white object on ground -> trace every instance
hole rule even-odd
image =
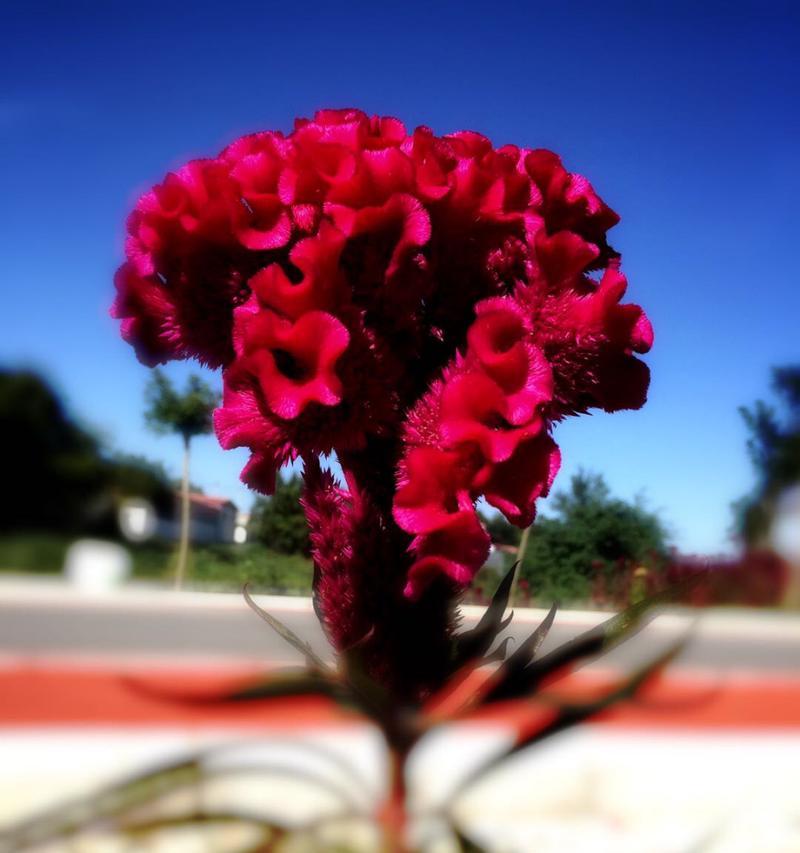
[[[67,579],[73,587],[82,592],[90,593],[107,591],[122,584],[131,575],[131,557],[127,550],[116,543],[90,539],[75,541],[67,550],[63,570]]]

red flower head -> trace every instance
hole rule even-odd
[[[386,658],[404,659],[402,646],[414,630],[445,636],[451,597],[470,581],[485,560],[490,542],[474,506],[481,497],[520,527],[532,523],[537,499],[547,493],[561,461],[551,434],[557,420],[596,407],[611,411],[644,403],[649,371],[636,357],[652,345],[652,329],[640,307],[621,303],[626,283],[606,233],[619,219],[583,177],[568,172],[555,153],[507,145],[496,149],[484,135],[466,131],[439,137],[425,126],[408,133],[400,120],[349,110],[321,110],[311,119],[298,119],[291,133],[265,132],[242,137],[212,159],[190,162],[140,199],[128,222],[127,259],[117,274],[114,313],[122,322],[122,333],[147,364],[189,357],[223,368],[224,400],[214,420],[223,447],[247,446],[253,454],[242,476],[256,490],[271,492],[279,466],[302,457],[309,477],[305,503],[312,532],[317,592],[327,631],[338,648],[361,643],[375,671],[394,679]],[[317,456],[336,453],[348,486],[339,486],[318,467]]]

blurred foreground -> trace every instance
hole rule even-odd
[[[336,813],[338,786],[364,807],[379,801],[385,760],[377,734],[317,698],[294,698],[245,706],[185,704],[174,696],[209,695],[263,669],[300,662],[297,654],[248,611],[239,595],[168,592],[143,588],[86,595],[53,580],[31,581],[8,578],[0,584],[0,691],[5,699],[0,707],[0,823],[4,827],[163,762],[213,747],[203,760],[212,775],[200,785],[184,784],[159,807],[168,811],[189,804],[206,815],[256,812],[299,823],[310,816]],[[711,610],[696,623],[688,645],[658,684],[637,702],[618,707],[596,722],[558,737],[487,778],[462,798],[457,811],[464,825],[491,850],[652,852],[729,851],[789,853],[800,849],[800,622],[790,615]],[[429,849],[449,850],[435,806],[467,771],[506,740],[515,719],[501,711],[475,724],[455,726],[423,743],[410,766],[412,800],[420,841]],[[233,851],[258,849],[258,830],[214,824],[116,843],[103,833],[113,826],[101,821],[95,838],[46,849],[75,851],[98,850]],[[573,676],[585,688],[660,651],[691,629],[696,617],[686,610],[664,610],[633,641]],[[322,652],[328,654],[308,598],[259,597],[259,602]],[[602,619],[598,613],[570,611],[560,614],[547,647],[571,638]],[[373,849],[370,834],[350,824],[341,830],[347,846],[329,847],[324,837],[308,836],[306,849]],[[516,610],[512,634],[517,640],[543,618],[540,611]],[[289,768],[327,780],[321,787],[285,775]],[[342,777],[344,762],[366,779],[364,789]],[[475,622],[479,609],[466,607],[465,622]]]

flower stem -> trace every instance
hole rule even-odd
[[[389,752],[389,776],[388,795],[380,814],[379,818],[385,832],[388,853],[410,853],[411,849],[407,843],[407,811],[406,766],[409,749],[390,745]]]

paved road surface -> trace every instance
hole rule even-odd
[[[297,655],[235,595],[224,595],[139,591],[89,598],[55,587],[35,589],[0,586],[0,653],[7,658],[70,657],[179,658],[188,662],[258,662],[282,664],[299,660]],[[627,667],[664,649],[672,641],[691,630],[690,640],[676,664],[684,669],[793,672],[800,676],[800,617],[739,612],[708,613],[698,620],[676,610],[659,615],[635,640],[606,656],[601,665]],[[328,648],[307,600],[266,597],[258,601],[321,651]],[[576,636],[603,617],[575,611],[560,614],[547,642],[548,647]],[[543,614],[535,611],[518,610],[509,633],[517,640],[528,634]],[[478,609],[468,607],[465,624],[476,621]]]

